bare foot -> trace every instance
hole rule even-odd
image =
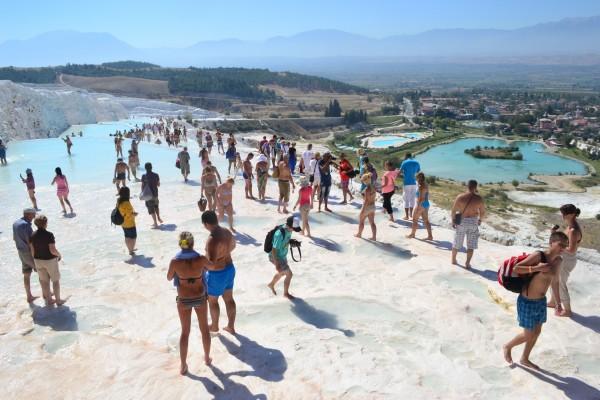
[[[377,237],[371,237],[370,240],[373,241],[377,241],[376,238]]]
[[[503,348],[504,360],[505,358],[506,362],[512,365],[513,363],[511,352],[512,349],[510,348],[506,345],[504,345]]]
[[[394,218],[393,217],[389,217],[389,221],[391,222],[395,222]]]
[[[227,332],[228,332],[233,335],[236,335],[235,329],[232,327],[227,326],[222,329]]]
[[[275,290],[273,285],[269,284],[267,286],[269,287],[274,295],[277,295],[276,290]]]
[[[556,303],[551,301],[552,302],[548,302],[547,305],[548,308],[554,308],[556,307]]]
[[[531,360],[525,359],[521,359],[520,362],[520,364],[528,368],[531,368],[536,370],[540,370],[540,367],[530,361]]]
[[[161,223],[162,225],[163,221],[163,220],[159,218],[158,219],[159,223]]]
[[[29,303],[33,303],[37,298],[38,300],[39,296],[34,296],[32,295],[27,297],[27,302]]]
[[[188,371],[188,367],[187,364],[182,364],[180,370],[180,374],[182,375],[186,375]]]
[[[471,269],[471,265],[469,264],[465,264],[465,268],[468,270]]]
[[[425,240],[426,241],[433,241],[434,240],[432,236],[428,236]]]
[[[332,212],[332,210],[327,207],[325,207],[325,211],[330,212]]]
[[[458,265],[458,262],[456,260],[452,260],[451,263],[453,265]]]
[[[205,365],[210,366],[212,363],[212,358],[208,357],[210,356],[205,356]]]
[[[410,234],[405,237],[411,239],[416,237],[415,236],[414,234]]]
[[[284,208],[283,212],[284,214],[288,214],[290,212],[288,210]]]
[[[281,213],[281,211],[278,207],[278,211],[277,209],[278,213]]]
[[[60,306],[66,303],[66,300],[61,299],[57,299],[59,300],[55,300],[57,301],[55,302],[57,306]]]
[[[46,306],[50,306],[55,304],[55,300],[51,298],[51,299],[45,301]]]
[[[295,296],[294,296],[289,293],[284,293],[284,297],[288,298],[290,300],[294,300],[295,298]]]
[[[153,229],[158,229],[158,225],[156,224],[152,224],[151,227]]]
[[[406,216],[402,219],[407,220],[409,220],[409,218],[410,217]]]
[[[357,234],[354,235],[354,237],[361,238],[361,235],[357,233]]]
[[[341,205],[347,205],[347,202],[345,201],[338,203]]]
[[[216,326],[210,325],[209,327],[209,331],[212,332],[218,332],[219,330],[218,326]]]

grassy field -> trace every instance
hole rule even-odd
[[[73,86],[86,89],[91,91],[104,92],[142,97],[154,97],[169,96],[168,81],[155,80],[121,76],[109,77],[87,77],[61,74],[62,82]]]
[[[384,126],[390,124],[398,123],[403,121],[404,117],[400,115],[383,115],[381,116],[369,116],[367,122],[374,125],[379,125]]]
[[[585,188],[593,186],[600,185],[600,178],[597,173],[600,172],[600,160],[592,160],[588,158],[584,151],[574,148],[563,148],[559,150],[559,154],[574,158],[582,161],[593,167],[592,176],[586,177],[580,179],[576,179],[574,183],[581,188]]]

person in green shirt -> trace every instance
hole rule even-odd
[[[285,225],[281,225],[281,229],[277,229],[273,237],[273,247],[271,253],[269,253],[269,260],[276,267],[276,272],[268,286],[272,291],[274,295],[278,295],[275,289],[275,286],[280,279],[285,276],[284,283],[284,296],[291,300],[295,298],[288,292],[293,274],[287,261],[287,256],[289,248],[289,243],[293,231],[297,232],[301,231],[299,219],[292,216],[287,218]]]

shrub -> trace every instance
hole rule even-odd
[[[426,183],[430,185],[435,185],[437,180],[437,177],[432,175],[426,177]]]
[[[513,181],[512,179],[512,184],[516,189],[519,185],[519,181],[515,179]]]

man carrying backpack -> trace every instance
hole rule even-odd
[[[280,279],[285,275],[284,284],[284,296],[291,300],[295,298],[288,292],[293,274],[287,262],[287,256],[289,248],[289,244],[291,237],[293,231],[297,232],[301,231],[299,219],[291,216],[286,219],[286,224],[278,226],[268,234],[265,244],[265,250],[268,250],[269,256],[269,261],[276,267],[276,272],[268,286],[276,296],[275,286]]]
[[[569,238],[562,232],[552,232],[549,241],[549,248],[545,252],[539,251],[532,253],[513,267],[513,271],[517,273],[522,282],[517,302],[517,314],[519,326],[523,328],[523,332],[517,335],[510,341],[503,346],[504,358],[509,364],[513,364],[511,352],[512,348],[521,344],[526,344],[519,363],[525,367],[540,370],[538,366],[529,360],[530,354],[541,332],[542,325],[546,322],[547,314],[546,293],[551,285],[554,292],[558,293],[560,267],[562,262],[561,253],[569,244]],[[556,306],[561,307],[559,298]]]

